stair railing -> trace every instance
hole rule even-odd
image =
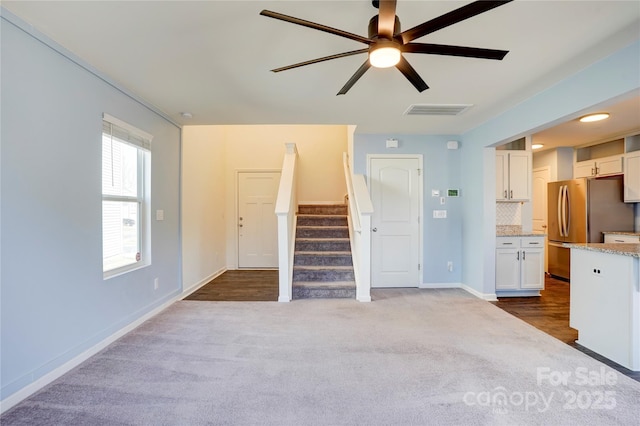
[[[296,214],[298,206],[296,188],[296,173],[297,149],[295,143],[286,143],[286,152],[284,157],[275,209],[275,213],[277,217],[278,235],[279,292],[278,302],[290,302],[292,297],[293,262],[295,243]]]
[[[371,217],[373,213],[373,207],[366,183],[363,175],[353,175],[350,169],[347,153],[343,153],[343,164],[347,189],[349,231],[356,286],[356,300],[363,302],[370,302],[371,274]]]

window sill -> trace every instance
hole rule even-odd
[[[139,270],[147,267],[152,264],[149,262],[138,262],[138,263],[123,267],[104,272],[103,273],[103,280],[107,280],[127,274],[131,272]]]

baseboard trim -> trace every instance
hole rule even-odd
[[[463,284],[459,283],[423,283],[419,285],[420,290],[421,289],[434,289],[453,288],[461,288]]]
[[[182,294],[182,298],[186,297],[211,281],[221,275],[229,269],[227,267],[223,267],[196,283],[192,285],[188,288],[183,290]]]
[[[461,288],[473,295],[483,300],[488,301],[497,301],[497,297],[495,293],[489,293],[487,294],[479,292],[476,290],[466,285],[462,284]]]
[[[109,345],[161,312],[177,301],[188,295],[183,293],[175,296],[150,311],[112,334],[88,349],[46,374],[10,395],[0,402],[0,415],[27,398],[73,369],[105,348]]]

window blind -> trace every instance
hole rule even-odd
[[[153,136],[123,121],[104,113],[103,116],[103,133],[104,133],[122,142],[147,151],[151,151],[151,144]]]

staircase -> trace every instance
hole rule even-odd
[[[350,246],[346,205],[299,205],[298,210],[293,272],[292,299],[315,298],[355,298],[356,291]]]

